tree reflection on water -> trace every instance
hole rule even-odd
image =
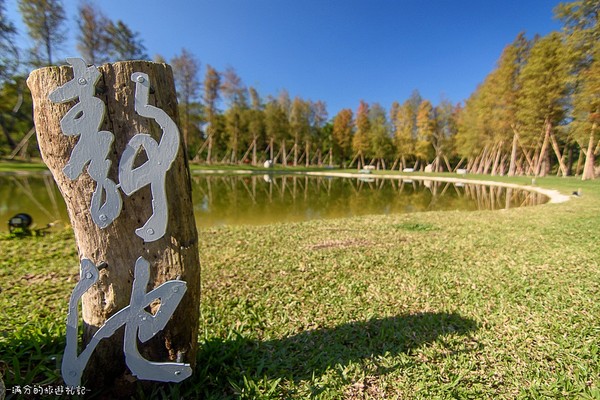
[[[199,174],[192,177],[193,198],[197,225],[201,227],[224,225],[260,224],[346,217],[357,215],[403,213],[426,211],[461,210],[493,210],[542,204],[549,199],[538,193],[500,187],[421,180],[406,180],[384,179],[367,176],[352,178],[319,177],[300,175],[209,175]],[[31,214],[38,229],[52,222],[68,224],[68,218],[64,202],[50,175],[45,174],[0,176],[0,221],[7,221],[12,216],[21,212]],[[0,230],[7,230],[7,225],[0,223]]]

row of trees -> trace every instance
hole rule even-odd
[[[208,64],[201,78],[200,63],[192,53],[184,49],[171,60],[177,88],[182,130],[189,157],[197,162],[216,163],[261,163],[268,160],[284,165],[334,165],[363,167],[366,163],[381,168],[409,168],[441,171],[465,168],[471,172],[514,175],[521,174],[541,176],[551,173],[562,175],[581,174],[585,180],[595,176],[595,159],[599,151],[598,126],[600,119],[600,28],[598,22],[600,3],[594,0],[578,0],[558,6],[554,13],[563,23],[562,31],[531,39],[522,34],[504,49],[495,68],[462,106],[443,99],[436,106],[415,92],[403,102],[394,102],[388,111],[379,104],[361,101],[356,109],[342,109],[330,119],[324,102],[292,97],[284,90],[275,96],[261,97],[254,87],[246,87],[232,67],[220,72]],[[14,47],[14,26],[7,20],[0,0],[1,97],[0,124],[4,132],[4,141],[0,141],[0,153],[16,154],[21,147],[15,138],[32,137],[30,103],[19,74],[19,50]],[[78,51],[90,62],[99,63],[115,60],[147,58],[141,40],[122,21],[112,22],[95,6],[84,2],[79,9]],[[64,38],[61,26],[65,19],[60,0],[19,0],[19,7],[33,44],[27,64],[33,66],[52,64],[52,53]],[[166,62],[163,57],[155,55],[155,61]]]
[[[469,160],[470,169],[482,173],[495,173],[544,175],[553,172],[564,176],[582,172],[583,179],[595,178],[595,159],[600,149],[598,139],[598,124],[600,120],[600,27],[598,20],[600,13],[600,2],[592,0],[580,0],[558,6],[554,14],[563,22],[563,30],[528,40],[521,34],[505,48],[494,71],[490,73],[468,100],[458,119],[458,132],[455,140],[457,153]]]

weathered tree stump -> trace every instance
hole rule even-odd
[[[64,196],[74,232],[80,259],[87,258],[97,265],[105,261],[108,267],[101,269],[98,282],[83,296],[84,346],[109,317],[129,304],[136,259],[142,255],[151,265],[148,291],[168,280],[179,279],[187,281],[187,291],[167,326],[153,338],[144,344],[138,343],[139,352],[147,359],[155,362],[174,361],[194,364],[197,346],[200,293],[200,269],[197,232],[194,220],[189,170],[182,139],[177,155],[166,176],[168,219],[166,234],[156,241],[146,242],[135,234],[135,230],[143,225],[152,213],[152,198],[150,187],[146,186],[129,196],[121,192],[123,206],[120,216],[104,229],[95,226],[90,214],[91,196],[96,184],[86,172],[73,181],[64,175],[63,170],[79,137],[68,137],[61,132],[60,119],[76,102],[53,104],[48,97],[51,92],[73,78],[73,69],[69,66],[40,68],[31,73],[27,82],[32,94],[34,105],[34,117],[41,154]],[[115,134],[108,160],[112,162],[108,177],[117,183],[119,160],[129,140],[137,133],[149,133],[158,143],[163,131],[154,120],[139,116],[134,110],[134,97],[135,83],[131,81],[132,72],[142,72],[148,74],[151,86],[149,103],[165,111],[174,122],[178,123],[177,102],[171,66],[151,62],[131,61],[98,66],[101,76],[96,86],[96,96],[106,104],[106,114],[101,129]],[[83,377],[85,387],[107,387],[122,381],[128,374],[123,351],[123,327],[114,335],[101,341],[89,362]],[[135,164],[145,162],[143,150]]]

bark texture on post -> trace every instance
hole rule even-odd
[[[53,104],[48,97],[53,90],[74,78],[71,66],[43,68],[33,71],[27,81],[33,97],[35,122],[41,154],[52,173],[65,199],[80,257],[89,259],[97,265],[105,261],[109,266],[101,270],[99,281],[83,296],[84,346],[108,318],[129,304],[136,259],[142,255],[150,264],[151,272],[148,291],[168,280],[179,279],[186,281],[187,291],[167,326],[146,344],[137,343],[140,353],[150,361],[176,361],[194,364],[197,346],[200,293],[200,269],[197,232],[194,220],[189,170],[182,140],[176,157],[166,175],[166,188],[168,211],[167,233],[157,241],[147,243],[135,234],[135,229],[141,227],[152,214],[152,197],[149,184],[128,197],[120,190],[123,206],[120,216],[108,227],[100,229],[92,221],[90,211],[91,196],[96,184],[85,171],[75,180],[70,180],[62,171],[79,137],[67,137],[61,132],[60,119],[76,102]],[[178,124],[176,95],[171,67],[165,64],[137,61],[104,64],[98,68],[102,75],[96,86],[97,97],[106,104],[106,113],[101,129],[113,133],[114,139],[108,158],[112,162],[108,177],[117,183],[119,160],[128,141],[137,133],[148,133],[159,143],[163,131],[154,120],[139,116],[134,110],[134,97],[135,83],[131,81],[131,74],[136,71],[148,74],[151,86],[149,103],[163,110]],[[87,387],[108,387],[128,374],[123,354],[123,327],[112,337],[101,340],[88,364],[83,381]],[[141,151],[135,166],[145,161],[145,153]]]

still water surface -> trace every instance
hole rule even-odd
[[[415,180],[391,180],[368,177],[348,178],[316,177],[297,175],[200,175],[192,175],[194,210],[198,227],[209,227],[221,225],[262,224],[332,218],[371,214],[411,213],[425,211],[462,210],[493,210],[540,204],[548,200],[546,196],[528,191],[478,185]],[[9,218],[18,213],[24,212],[31,215],[38,229],[49,223],[68,224],[68,218],[64,202],[50,174],[30,175],[0,175],[0,231],[6,231]]]

